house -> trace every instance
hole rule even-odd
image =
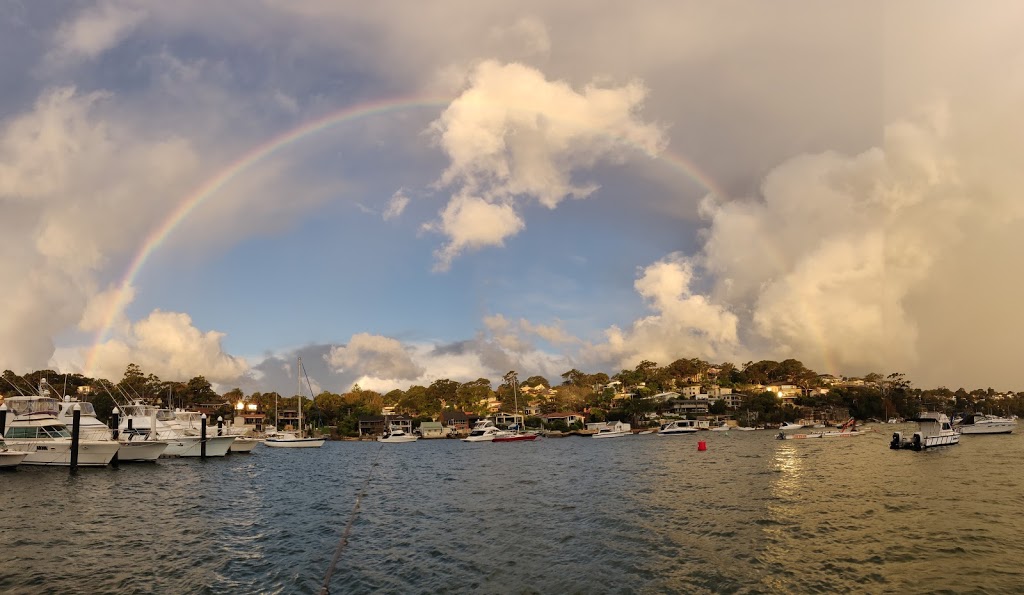
[[[500,427],[505,427],[516,424],[521,427],[524,423],[524,416],[519,414],[499,412],[494,415],[494,424]]]
[[[280,411],[277,423],[278,430],[286,431],[292,431],[298,428],[298,410],[285,409]]]
[[[441,423],[446,427],[449,432],[460,434],[468,434],[470,429],[469,418],[465,412],[450,410],[441,411],[440,419]]]
[[[545,424],[560,421],[564,422],[569,427],[578,422],[582,423],[586,420],[583,415],[575,413],[551,413],[553,414],[542,415],[541,418]]]
[[[709,410],[709,402],[706,398],[701,400],[695,399],[680,399],[675,401],[672,406],[672,412],[678,415],[688,415],[707,414]]]
[[[442,422],[438,421],[425,422],[420,423],[418,430],[422,438],[426,439],[435,438],[443,438],[447,437],[448,433]]]
[[[410,434],[412,433],[412,419],[404,416],[385,416],[361,416],[359,419],[359,436],[370,435],[379,435],[384,433],[388,426],[395,426]]]
[[[679,388],[679,394],[684,398],[691,399],[696,397],[700,392],[700,385],[691,385]]]

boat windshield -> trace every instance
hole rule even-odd
[[[162,421],[166,422],[170,421],[174,421],[177,419],[174,412],[170,410],[158,410],[156,414],[156,418],[158,421]]]
[[[46,414],[56,416],[59,411],[59,403],[55,398],[37,397],[11,397],[6,400],[8,407],[13,411],[15,415]]]

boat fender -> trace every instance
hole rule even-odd
[[[915,433],[912,440],[913,444],[913,449],[918,451],[922,449],[922,442],[920,433]]]
[[[892,437],[890,445],[890,449],[899,449],[901,445],[902,441],[902,437],[900,432],[895,432]]]

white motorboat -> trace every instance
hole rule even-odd
[[[299,382],[298,405],[298,433],[283,432],[273,437],[267,437],[264,441],[265,446],[276,448],[317,448],[322,447],[325,442],[324,438],[305,437],[303,434],[302,401],[303,396],[302,379],[305,375],[305,370],[299,356],[297,367],[297,375]],[[310,393],[312,399],[312,390],[310,384]],[[277,415],[275,411],[275,422],[276,424]],[[307,377],[307,385],[309,384]]]
[[[1008,434],[1013,432],[1017,425],[1017,419],[984,414],[969,414],[964,416],[960,422],[953,425],[959,430],[961,434]]]
[[[201,457],[204,453],[201,421],[201,414],[194,412],[173,411],[146,404],[140,400],[130,403],[122,404],[123,415],[119,427],[121,438],[129,443],[156,440],[168,444],[160,457]],[[205,449],[205,457],[221,457],[226,455],[236,436],[226,435],[216,436],[216,427],[206,427]]]
[[[611,423],[591,423],[586,425],[588,430],[597,430],[597,433],[591,435],[594,438],[607,438],[627,436],[632,434],[632,432],[630,424],[619,421]]]
[[[44,381],[41,385],[39,394],[34,396],[19,395],[6,398],[5,404],[15,416],[5,429],[4,438],[8,448],[28,454],[20,461],[27,465],[45,465],[70,466],[72,458],[72,429],[57,419],[60,409],[57,399],[50,397]],[[100,441],[82,438],[80,425],[77,461],[78,466],[106,466],[118,450],[118,443],[111,440]]]
[[[804,427],[803,425],[790,422],[783,422],[779,427],[779,429],[785,431],[802,429]]]
[[[19,451],[8,448],[1,435],[0,436],[0,468],[13,468],[20,464],[28,455],[30,453],[23,451]]]
[[[711,431],[721,432],[724,431],[729,431],[730,427],[726,422],[722,422],[721,424],[715,427],[711,428],[710,432]]]
[[[256,446],[261,440],[248,436],[236,434],[230,434],[236,437],[235,439],[231,444],[229,448],[229,453],[251,453]]]
[[[890,443],[890,449],[905,449],[920,450],[932,447],[958,444],[960,440],[960,433],[953,428],[949,419],[945,414],[937,412],[926,412],[920,414],[915,418],[906,421],[916,421],[919,426],[919,431],[913,433],[910,438],[904,437],[903,432],[895,432]]]
[[[414,442],[418,440],[420,436],[406,433],[405,430],[400,427],[395,425],[391,425],[388,432],[378,437],[376,441],[384,443],[401,443]]]
[[[463,442],[491,442],[494,438],[511,436],[511,433],[497,427],[492,420],[485,419],[477,422],[471,430],[468,436],[462,439]]]
[[[658,435],[675,435],[696,433],[700,429],[696,420],[675,420],[661,426]]]
[[[792,433],[780,432],[775,438],[782,440],[797,439],[832,438],[847,438],[860,436],[874,430],[863,431],[857,430],[855,418],[851,418],[839,427],[838,430],[821,431],[813,432],[796,432]]]
[[[74,406],[78,405],[80,412],[80,437],[92,440],[107,441],[118,445],[117,458],[118,462],[149,462],[156,461],[167,448],[167,443],[162,441],[137,439],[133,440],[136,436],[128,435],[115,441],[111,430],[102,422],[98,420],[95,409],[91,403],[83,402],[66,397],[59,404],[60,409],[57,418],[68,427],[72,428]]]

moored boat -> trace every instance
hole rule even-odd
[[[921,450],[932,447],[958,444],[960,439],[960,433],[953,428],[949,419],[945,414],[938,412],[926,412],[920,414],[915,418],[908,420],[917,422],[919,426],[919,431],[915,432],[908,438],[904,437],[903,432],[895,432],[890,443],[890,449],[904,449]]]
[[[967,414],[959,422],[954,424],[955,428],[959,429],[961,434],[1008,434],[1013,432],[1017,425],[1017,421],[1015,417],[1011,418],[992,415],[980,414]]]
[[[39,395],[21,395],[8,397],[4,403],[14,415],[4,432],[4,439],[9,449],[27,453],[20,463],[28,465],[70,466],[72,461],[72,429],[57,419],[60,409],[57,399],[50,397],[45,382],[41,384]],[[78,466],[106,466],[118,451],[118,443],[111,440],[93,440],[82,438],[80,433],[76,462]]]
[[[388,443],[406,443],[418,441],[419,437],[418,435],[406,433],[404,429],[396,425],[391,425],[388,431],[377,438],[377,442]]]
[[[698,424],[696,420],[685,420],[676,420],[662,425],[658,432],[658,436],[667,435],[674,435],[689,434],[698,432],[699,430]]]
[[[591,423],[587,424],[587,430],[597,430],[597,433],[591,435],[594,438],[607,438],[627,436],[632,434],[632,432],[630,424],[619,421],[615,422],[597,423]]]

